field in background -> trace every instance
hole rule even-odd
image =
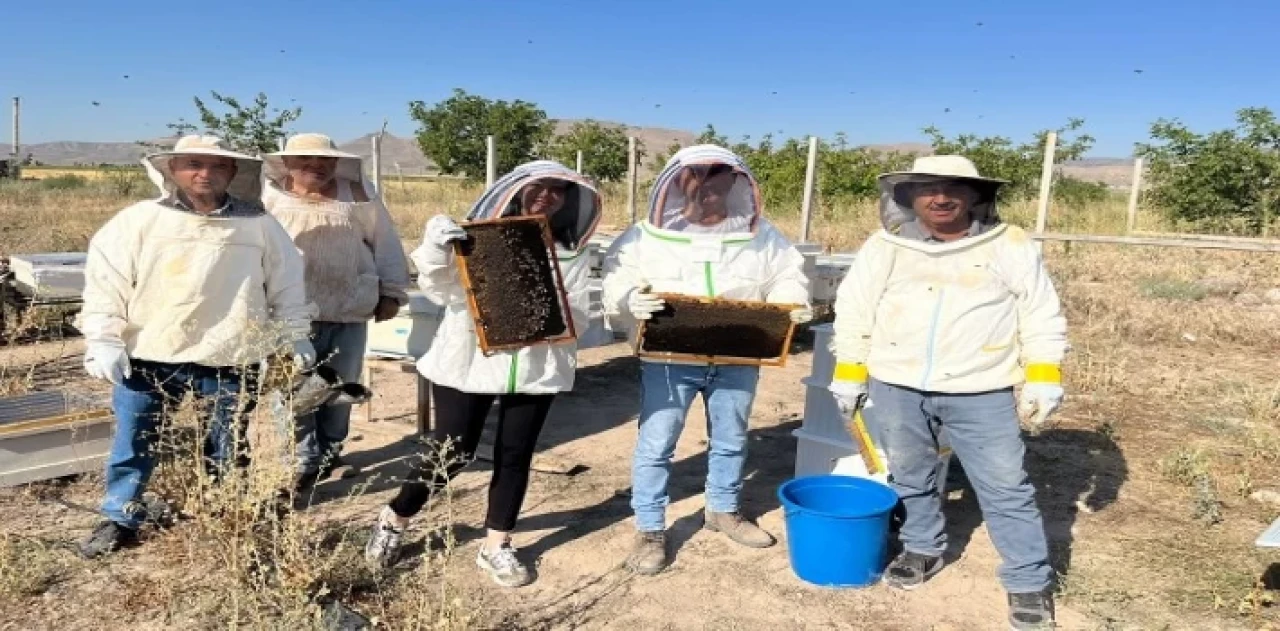
[[[1055,430],[1030,442],[1030,468],[1049,519],[1056,567],[1063,573],[1063,603],[1088,614],[1094,628],[1274,628],[1280,621],[1271,606],[1274,586],[1258,581],[1280,557],[1253,549],[1252,541],[1280,509],[1280,452],[1280,378],[1275,359],[1280,351],[1280,309],[1267,301],[1267,292],[1280,287],[1280,256],[1265,254],[1050,244],[1044,251],[1067,310],[1072,347],[1064,372],[1070,397]],[[0,182],[0,253],[83,251],[91,234],[111,215],[132,200],[152,193],[147,185],[126,192],[121,181],[103,180],[56,187],[43,182]],[[441,211],[460,218],[480,192],[480,186],[459,181],[424,181],[391,177],[384,179],[386,199],[406,246],[416,247],[428,217]],[[837,251],[852,251],[879,224],[873,203],[820,201],[811,239]],[[1120,200],[1078,209],[1054,208],[1049,228],[1060,232],[1123,234],[1126,206]],[[11,588],[21,567],[36,567],[32,551],[19,556],[0,539],[0,600],[28,605],[43,591]],[[607,229],[618,230],[627,224],[624,187],[610,184],[604,188]],[[767,209],[767,215],[794,239],[799,231],[799,203]],[[1016,203],[1002,210],[1008,221],[1028,228],[1033,224],[1034,203]],[[1141,230],[1172,231],[1178,229],[1147,209],[1138,218]],[[24,363],[12,360],[4,374],[22,385]],[[8,496],[6,511],[23,511],[23,498]],[[647,191],[642,185],[638,201],[643,214]],[[0,529],[23,527],[5,520]]]
[[[109,215],[134,200],[150,195],[155,191],[140,170],[115,170],[38,167],[24,170],[24,182],[0,181],[0,210],[12,228],[0,232],[0,252],[13,253],[83,249],[95,226],[101,224]],[[440,211],[461,218],[483,189],[481,185],[456,178],[385,175],[383,181],[385,198],[404,240],[418,240],[427,219]],[[810,240],[826,245],[833,251],[850,251],[879,225],[874,202],[817,199]],[[1083,207],[1055,207],[1050,214],[1050,231],[1117,235],[1125,232],[1126,210],[1124,198],[1118,194],[1109,202]],[[604,228],[618,230],[629,224],[625,184],[611,182],[601,187],[605,205]],[[795,239],[800,228],[800,202],[766,208],[766,216]],[[1001,212],[1012,223],[1028,227],[1034,225],[1035,203],[1030,201],[1007,204]],[[1139,230],[1172,231],[1179,229],[1154,212],[1144,209],[1139,213]],[[637,195],[638,212],[643,216],[647,202],[647,183],[641,183]],[[40,234],[23,228],[37,225],[53,225],[62,228],[51,234]]]

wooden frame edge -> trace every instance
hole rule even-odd
[[[638,325],[633,346],[635,356],[642,359],[691,362],[721,365],[744,365],[762,367],[785,367],[790,354],[790,349],[797,326],[796,322],[790,322],[784,339],[782,355],[770,358],[751,358],[731,356],[700,355],[688,353],[677,353],[661,351],[649,351],[643,350],[644,333],[648,320],[641,320]],[[663,298],[676,298],[684,300],[692,299],[707,303],[734,304],[756,307],[763,305],[789,311],[804,308],[804,305],[792,303],[774,303],[726,298],[698,296],[668,292],[661,292],[654,295]]]

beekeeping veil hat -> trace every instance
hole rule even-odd
[[[274,184],[281,187],[288,174],[284,164],[284,158],[288,156],[310,156],[337,158],[335,177],[358,183],[364,184],[363,161],[360,156],[339,150],[333,140],[326,135],[315,133],[299,133],[288,139],[283,150],[267,154],[263,158],[265,176]]]
[[[915,213],[912,207],[912,191],[915,184],[942,182],[960,182],[968,184],[977,192],[978,198],[970,210],[973,220],[983,225],[993,225],[1000,222],[996,203],[999,188],[1008,182],[1000,179],[981,176],[973,162],[965,157],[957,155],[940,155],[915,158],[911,170],[886,173],[877,177],[881,195],[881,218],[885,228],[892,232],[902,225],[915,220]]]
[[[227,191],[231,196],[243,201],[257,202],[261,194],[261,183],[262,161],[254,157],[233,151],[225,140],[212,135],[188,135],[179,139],[172,150],[153,153],[143,158],[142,162],[150,179],[160,190],[163,197],[173,195],[177,189],[170,166],[170,161],[176,157],[186,155],[199,155],[224,157],[233,159],[238,169],[228,187]]]
[[[651,193],[649,222],[656,227],[669,230],[696,232],[736,233],[754,233],[762,212],[762,203],[757,180],[742,158],[724,148],[713,145],[697,145],[682,149],[671,157],[657,179]],[[699,220],[708,214],[724,216],[723,221],[704,226]]]
[[[559,246],[571,252],[579,252],[585,247],[600,219],[602,211],[601,198],[594,184],[587,178],[555,161],[539,160],[520,165],[494,182],[475,203],[466,216],[466,221],[475,221],[522,215],[519,192],[526,186],[540,180],[557,180],[568,184],[562,207],[549,218],[552,235]]]

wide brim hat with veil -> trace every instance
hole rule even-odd
[[[242,201],[257,203],[262,192],[261,183],[262,161],[258,158],[234,151],[224,139],[210,135],[189,135],[181,137],[172,149],[147,155],[141,161],[150,179],[160,190],[162,198],[176,194],[177,188],[170,165],[172,159],[180,156],[195,155],[223,157],[234,160],[237,168],[236,172],[228,186],[227,193],[233,197]]]
[[[562,207],[549,218],[550,229],[555,240],[560,247],[575,253],[582,251],[598,225],[602,212],[602,204],[598,190],[591,180],[555,161],[539,160],[520,165],[493,183],[474,204],[466,216],[467,222],[518,216],[522,213],[519,203],[519,192],[527,185],[538,180],[557,180],[568,184]]]
[[[720,224],[729,223],[716,232],[753,233],[758,229],[763,207],[759,186],[756,178],[742,158],[727,149],[714,145],[695,145],[680,150],[671,157],[657,178],[650,196],[648,222],[654,227],[666,230],[683,231],[701,231],[699,226],[688,221],[685,210],[698,200],[691,200],[687,192],[692,184],[700,183],[711,170],[728,170],[735,177],[724,198],[728,216]]]
[[[940,182],[960,182],[970,185],[976,192],[978,197],[970,211],[974,220],[985,225],[994,225],[1001,221],[998,213],[997,200],[999,189],[1009,181],[1001,179],[981,176],[973,162],[966,157],[955,155],[920,156],[914,160],[911,170],[885,173],[878,176],[878,184],[881,191],[881,217],[883,225],[891,232],[903,224],[916,220],[915,213],[912,207],[911,192],[913,185]]]
[[[367,191],[363,169],[363,160],[360,156],[339,150],[333,140],[326,135],[315,133],[300,133],[289,138],[282,150],[264,155],[264,174],[271,183],[282,188],[288,175],[283,158],[290,156],[299,156],[328,157],[336,159],[335,177],[358,184]]]

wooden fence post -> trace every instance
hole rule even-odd
[[[809,243],[812,214],[812,208],[816,175],[816,164],[818,149],[818,137],[810,136],[802,205],[802,223],[800,235],[800,243]]]
[[[1128,202],[1126,234],[1131,234],[1136,230],[1138,205],[1142,181],[1144,159],[1138,156],[1134,161],[1131,189]]]
[[[1036,225],[1036,234],[1042,234],[1046,231],[1048,214],[1051,198],[1053,172],[1057,138],[1056,132],[1051,131],[1047,133],[1041,177]]]

